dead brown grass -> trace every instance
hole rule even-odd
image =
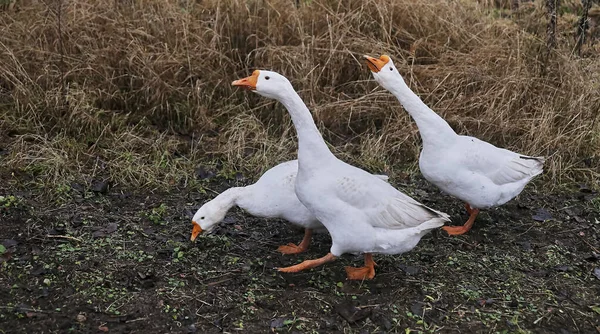
[[[528,154],[550,156],[545,180],[557,183],[598,177],[600,87],[600,59],[592,44],[584,45],[582,59],[572,56],[576,15],[565,13],[558,19],[558,43],[548,62],[548,74],[542,72],[546,20],[543,9],[536,5],[503,12],[474,1],[370,0],[366,1],[332,0],[299,1],[281,0],[250,1],[50,0],[43,2],[20,2],[11,12],[0,12],[0,130],[10,153],[0,162],[12,170],[28,170],[44,182],[58,183],[102,177],[127,186],[162,187],[190,183],[196,165],[217,158],[239,169],[260,172],[280,161],[295,157],[295,135],[288,117],[278,104],[233,89],[229,83],[256,68],[272,69],[289,77],[309,106],[332,148],[340,157],[370,169],[392,173],[408,166],[414,169],[419,150],[419,135],[413,123],[390,94],[377,88],[361,59],[361,54],[390,54],[413,89],[458,131]]]

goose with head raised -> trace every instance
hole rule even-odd
[[[460,235],[470,230],[480,210],[502,205],[517,196],[532,179],[543,172],[544,158],[523,155],[504,149],[470,136],[457,135],[446,121],[427,106],[406,84],[389,56],[383,55],[379,58],[364,56],[375,80],[384,88],[392,93],[416,122],[422,139],[423,146],[419,160],[419,167],[424,177],[443,191],[464,201],[469,218],[463,226],[446,226],[442,228],[452,235]]]
[[[317,218],[327,229],[332,239],[330,253],[319,259],[305,261],[292,267],[278,268],[282,272],[296,272],[329,262],[345,253],[365,253],[365,266],[360,268],[346,267],[348,279],[372,279],[375,275],[372,253],[391,254],[399,254],[412,250],[425,234],[449,221],[448,215],[429,208],[399,191],[386,182],[361,169],[350,165],[338,159],[331,153],[316,126],[310,112],[287,78],[275,72],[261,70],[257,70],[249,77],[234,81],[233,85],[246,88],[263,96],[278,100],[289,112],[298,137],[298,170],[295,187],[296,196]]]

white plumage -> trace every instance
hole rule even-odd
[[[264,96],[276,99],[284,105],[290,114],[298,135],[299,146],[298,153],[299,165],[295,191],[299,199],[326,227],[332,238],[331,253],[320,259],[306,261],[298,265],[286,268],[280,268],[280,271],[294,272],[313,267],[332,260],[344,253],[365,253],[365,268],[346,268],[349,279],[366,279],[374,277],[374,264],[370,253],[397,254],[411,250],[427,232],[442,225],[449,220],[447,215],[424,206],[377,177],[337,159],[329,150],[317,128],[308,109],[286,78],[277,73],[268,71],[255,71],[251,77],[235,81],[234,85],[247,87]]]
[[[473,137],[457,135],[446,121],[425,105],[419,97],[411,91],[389,57],[384,55],[378,59],[366,56],[368,65],[376,81],[395,96],[415,121],[422,137],[423,145],[419,160],[419,167],[424,177],[445,192],[466,202],[470,218],[464,227],[443,227],[451,234],[463,234],[470,229],[479,210],[501,205],[518,195],[532,178],[542,173],[544,158],[527,156],[503,149]]]
[[[257,182],[249,186],[229,188],[197,210],[193,218],[193,230],[191,239],[193,242],[201,231],[211,231],[217,224],[223,220],[227,212],[234,206],[238,206],[253,216],[265,218],[277,218],[286,220],[295,225],[305,229],[305,237],[299,245],[291,244],[280,246],[278,250],[285,254],[296,254],[306,250],[311,240],[312,230],[325,231],[324,227],[318,220],[298,199],[295,192],[295,185],[298,168],[298,160],[293,160],[276,165],[264,173]],[[380,179],[385,181],[389,178],[384,175],[375,175]]]

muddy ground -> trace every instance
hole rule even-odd
[[[347,255],[333,263],[300,274],[280,274],[273,269],[324,255],[330,249],[327,235],[317,235],[308,252],[297,256],[279,255],[277,245],[301,241],[302,231],[277,220],[254,219],[235,208],[213,234],[201,236],[196,243],[189,242],[191,213],[205,201],[229,186],[250,182],[213,177],[206,182],[207,194],[183,189],[166,194],[106,187],[100,183],[85,186],[75,183],[49,196],[49,190],[19,186],[19,176],[5,174],[0,186],[0,241],[4,246],[0,267],[0,330],[6,333],[201,333],[242,332],[253,333],[282,332],[289,333],[471,332],[600,333],[600,198],[586,186],[548,195],[540,184],[532,185],[517,199],[500,208],[482,213],[470,234],[452,238],[439,229],[425,237],[412,252],[397,256],[376,256],[377,272],[374,281],[346,282],[344,265],[360,265],[363,258]],[[422,202],[451,214],[454,224],[461,224],[468,218],[461,203],[439,192],[419,177],[390,181]]]

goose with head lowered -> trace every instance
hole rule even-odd
[[[346,267],[347,277],[354,280],[371,279],[375,276],[375,263],[372,258],[372,254],[399,254],[412,250],[425,234],[449,221],[448,215],[425,206],[394,188],[390,184],[367,172],[337,159],[328,148],[316,126],[310,112],[287,78],[275,72],[256,69],[249,77],[234,81],[232,85],[246,88],[265,97],[276,99],[285,106],[290,115],[298,136],[298,169],[295,186],[295,191],[298,198],[317,218],[327,229],[332,239],[331,252],[319,259],[307,260],[297,265],[277,269],[282,272],[297,272],[329,262],[346,253],[363,253],[365,258],[365,266],[360,268]]]
[[[306,251],[311,241],[313,230],[325,231],[324,227],[318,220],[298,199],[295,192],[295,181],[298,168],[298,160],[293,160],[276,165],[264,173],[256,183],[243,187],[234,187],[228,189],[198,209],[192,220],[192,227],[191,241],[195,241],[199,234],[203,232],[209,232],[217,226],[224,218],[227,212],[234,206],[238,206],[253,216],[265,218],[276,218],[283,219],[297,226],[304,228],[305,233],[303,239],[298,245],[291,243],[279,246],[278,251],[284,254],[296,254]],[[389,178],[385,175],[374,175],[384,181]]]
[[[365,56],[367,65],[376,81],[395,96],[417,124],[422,140],[423,146],[419,160],[419,167],[424,177],[443,191],[465,202],[465,207],[469,215],[467,222],[462,226],[446,226],[442,228],[451,235],[462,235],[470,230],[480,210],[502,205],[517,196],[532,179],[543,172],[544,158],[524,155],[507,150],[470,136],[457,135],[446,121],[427,106],[406,84],[389,56],[383,55],[379,58]]]

